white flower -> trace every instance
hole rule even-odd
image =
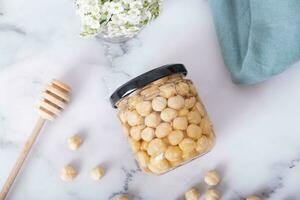
[[[133,0],[122,0],[122,2],[126,4],[130,4]]]
[[[109,8],[107,9],[109,9],[108,12],[112,14],[118,14],[124,11],[124,8],[121,3],[114,2],[110,2]]]
[[[83,21],[82,22],[88,26],[93,29],[97,29],[101,27],[100,26],[99,21],[95,19],[91,16],[84,16],[86,17],[82,18]]]
[[[141,0],[138,0],[130,2],[130,4],[129,4],[131,9],[136,9],[137,7],[137,9],[142,7],[143,5]]]
[[[123,19],[125,18],[119,15],[114,15],[113,17],[112,15],[111,22],[114,24],[120,26],[125,24],[126,20]]]
[[[157,17],[160,11],[160,4],[161,0],[109,0],[104,2],[100,0],[75,0],[76,10],[77,15],[80,16],[82,27],[82,36],[92,36],[96,35],[100,33],[106,37],[112,38],[117,37],[132,37],[135,35],[146,25],[153,19]]]
[[[128,15],[127,17],[127,21],[131,24],[136,25],[140,23],[141,19],[141,17],[137,15]]]

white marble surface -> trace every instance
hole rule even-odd
[[[219,187],[225,200],[239,200],[251,194],[260,195],[263,199],[280,200],[300,200],[300,130],[299,126],[300,114],[300,63],[282,74],[266,82],[253,86],[238,86],[233,84],[222,62],[207,1],[197,0],[182,1],[165,0],[163,13],[151,26],[143,30],[137,38],[120,45],[108,45],[97,39],[86,40],[79,37],[79,22],[74,13],[72,0],[1,0],[0,6],[0,186],[4,182],[37,117],[33,109],[42,88],[54,77],[64,80],[74,88],[72,103],[63,115],[56,121],[46,126],[34,148],[8,198],[12,200],[30,199],[97,200],[113,199],[120,193],[132,194],[132,199],[153,200],[181,200],[185,190],[196,185],[202,193],[206,190],[202,180],[207,170],[217,168],[222,174],[223,180]],[[118,86],[131,78],[156,66],[177,62],[184,63],[190,72],[189,77],[195,81],[214,123],[217,136],[217,145],[211,153],[160,177],[145,175],[137,169],[115,114],[108,101],[110,93]],[[59,170],[68,163],[74,164],[79,170],[79,175],[74,182],[64,183],[59,178]],[[89,170],[97,164],[102,164],[108,169],[105,177],[99,182],[91,181],[88,175]],[[84,144],[78,152],[67,150],[66,139],[73,134],[80,134],[84,139]]]

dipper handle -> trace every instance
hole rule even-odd
[[[5,200],[6,197],[20,170],[25,160],[31,149],[31,148],[40,132],[45,122],[45,119],[41,118],[39,118],[32,133],[28,139],[19,156],[4,185],[0,194],[0,200]]]
[[[38,120],[32,133],[25,144],[19,156],[4,185],[0,194],[0,200],[5,200],[6,197],[18,174],[33,145],[47,119],[51,121],[55,119],[65,108],[67,104],[70,100],[70,94],[71,88],[67,85],[60,81],[56,80],[52,80],[52,81],[46,88],[42,95],[42,99],[38,106],[37,110],[40,116]]]

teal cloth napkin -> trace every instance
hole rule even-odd
[[[291,65],[300,59],[300,0],[210,0],[210,5],[213,15],[218,38],[221,48],[225,63],[231,74],[234,82],[240,84],[251,84],[262,81],[285,70]]]

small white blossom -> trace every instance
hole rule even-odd
[[[121,37],[132,37],[137,34],[140,30],[152,20],[156,18],[160,12],[160,8],[161,0],[106,0],[104,3],[103,0],[75,0],[76,10],[77,15],[80,16],[82,25],[82,36],[93,36],[99,34],[101,34],[108,38]]]
[[[131,3],[129,4],[131,9],[138,9],[142,7],[143,5],[141,1],[138,0],[136,1],[129,2]]]
[[[124,8],[121,3],[115,2],[110,2],[109,9],[108,11],[112,14],[118,14],[123,12],[124,10]]]

